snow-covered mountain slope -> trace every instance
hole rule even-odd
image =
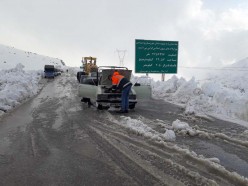
[[[232,67],[242,67],[240,68],[244,67],[242,68],[248,68],[248,57],[243,59],[239,61],[238,61],[235,63],[229,66]]]
[[[24,70],[42,70],[44,69],[44,65],[48,64],[54,65],[59,67],[60,66],[61,67],[65,65],[63,61],[61,59],[49,57],[47,56],[41,55],[34,53],[21,50],[12,47],[1,45],[0,43],[0,69],[6,69],[15,68],[17,64],[21,63],[24,67]]]

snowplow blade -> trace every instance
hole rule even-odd
[[[151,88],[149,85],[142,85],[138,86],[133,86],[133,90],[134,89],[136,93],[137,99],[151,99],[152,95]]]

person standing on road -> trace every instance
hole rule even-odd
[[[121,90],[121,110],[116,112],[120,113],[128,113],[129,105],[129,95],[132,85],[132,83],[126,78],[122,75],[120,75],[118,71],[115,71],[112,76],[111,78],[112,82],[112,90],[115,91],[118,89]]]

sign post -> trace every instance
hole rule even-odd
[[[164,81],[165,79],[165,74],[163,73],[162,72],[161,81]]]
[[[168,74],[177,73],[178,55],[178,41],[167,41],[145,40],[140,40],[136,39],[135,42],[135,73],[157,73]]]

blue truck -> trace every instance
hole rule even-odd
[[[55,69],[54,65],[45,65],[44,70],[44,77],[47,78],[54,78],[55,76]]]

